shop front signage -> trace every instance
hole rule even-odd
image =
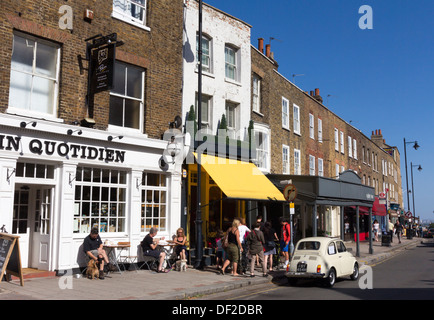
[[[123,163],[125,159],[125,151],[115,150],[117,149],[111,149],[104,147],[94,147],[86,145],[75,144],[71,143],[36,139],[31,139],[28,144],[28,149],[30,153],[37,155],[54,156],[54,155],[66,158],[76,158],[90,160],[95,160],[109,162]],[[0,135],[0,150],[8,150],[22,153],[21,146],[22,142],[20,136],[12,136]]]

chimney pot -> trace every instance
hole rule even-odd
[[[268,44],[266,46],[266,56],[269,57],[270,57],[271,50],[271,46],[272,45]]]
[[[310,94],[313,98],[314,94],[314,91],[310,91]]]
[[[315,95],[317,96],[321,95],[320,94],[319,88],[316,88],[315,91]]]
[[[381,130],[380,128],[379,131],[379,135],[382,135]]]
[[[259,38],[258,41],[258,49],[263,55],[264,51],[264,40],[263,38]]]

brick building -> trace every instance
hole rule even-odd
[[[315,176],[335,179],[339,179],[341,173],[349,170],[357,175],[361,185],[372,187],[375,196],[387,191],[389,203],[394,203],[402,206],[402,196],[399,152],[397,148],[386,145],[379,129],[369,138],[352,125],[343,120],[324,105],[319,88],[306,93],[278,72],[278,65],[269,45],[264,46],[263,39],[258,39],[258,48],[252,47],[252,107],[251,118],[254,122],[255,136],[265,143],[257,145],[258,155],[263,154],[266,161],[258,157],[257,164],[266,173],[275,178],[280,176],[280,180],[301,176]],[[345,207],[340,205],[315,207],[318,214],[318,230],[332,236],[339,235],[343,226],[342,213]],[[306,229],[312,228],[312,208],[298,202],[296,209],[296,220],[303,230],[302,235],[306,236]],[[268,208],[268,212],[283,215],[277,204],[276,206]],[[364,220],[363,230],[367,229],[369,222]],[[345,208],[345,217],[353,209]],[[269,216],[270,220],[277,221],[276,217]],[[269,165],[260,165],[265,162]]]
[[[98,226],[102,240],[131,242],[130,254],[137,255],[137,245],[152,226],[159,226],[161,236],[171,236],[180,224],[180,168],[161,160],[168,143],[162,137],[176,116],[181,116],[183,7],[183,0],[137,1],[63,1],[3,0],[0,4],[0,30],[2,41],[0,52],[0,140],[0,204],[2,208],[0,222],[8,232],[19,235],[23,266],[49,270],[69,270],[84,264],[84,257],[80,246],[91,227]],[[89,95],[89,63],[87,53],[101,49],[94,61],[101,66],[112,58],[110,53],[116,42],[113,83],[111,89]],[[105,68],[101,68],[102,76],[96,79],[103,84]],[[87,44],[95,46],[87,52]]]

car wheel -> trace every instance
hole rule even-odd
[[[351,280],[357,280],[359,276],[359,268],[357,263],[354,264],[353,274],[351,276]]]
[[[336,280],[336,270],[333,268],[331,268],[328,275],[324,280],[325,280],[325,285],[330,288],[335,284]]]

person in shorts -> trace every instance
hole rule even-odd
[[[109,260],[106,252],[103,248],[103,244],[101,239],[99,235],[98,228],[93,227],[90,233],[84,240],[83,245],[83,250],[87,256],[91,259],[98,261],[100,270],[99,273],[99,278],[104,280],[104,261],[108,266]]]
[[[287,220],[282,217],[280,218],[281,230],[280,247],[285,259],[284,267],[286,268],[289,264],[289,247],[291,234],[290,229],[290,225]]]
[[[159,264],[157,272],[160,273],[166,273],[166,272],[163,267],[163,265],[166,255],[164,251],[161,251],[157,249],[157,243],[159,239],[154,239],[159,229],[155,228],[151,228],[149,232],[141,242],[141,246],[143,250],[143,255],[145,256],[149,256],[153,257],[158,260],[159,260]],[[160,239],[164,239],[164,236],[163,238]]]

